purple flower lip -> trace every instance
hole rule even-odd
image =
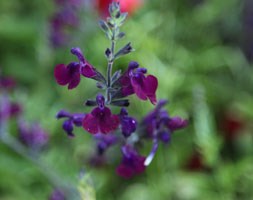
[[[103,133],[103,134],[107,134],[112,132],[118,128],[119,124],[119,118],[117,115],[113,115],[108,107],[105,106],[105,100],[103,96],[99,94],[96,99],[98,106],[93,109],[92,112],[86,115],[83,120],[83,128],[88,132],[92,134]]]
[[[145,68],[139,68],[139,64],[135,61],[131,61],[128,66],[128,70],[120,77],[118,81],[120,86],[121,86],[121,96],[124,97],[132,94],[135,93],[139,99],[143,100],[147,100],[149,99],[152,104],[156,104],[156,93],[155,95],[158,85],[158,81],[156,77],[152,75],[149,75],[145,76],[146,72],[147,74],[147,69]]]
[[[18,105],[20,104],[10,102],[9,97],[6,95],[4,95],[0,97],[0,121],[4,121],[10,119],[11,117],[15,117],[19,115],[21,112],[22,114],[22,109],[21,105]]]
[[[6,90],[14,88],[16,84],[15,80],[13,78],[9,77],[1,77],[0,75],[0,90],[1,88],[6,89],[8,89]]]
[[[41,127],[38,123],[33,124],[30,126],[23,121],[19,121],[18,125],[19,131],[19,138],[23,144],[24,144],[30,148],[35,149],[40,149],[45,146],[48,142],[49,138],[49,136]]]

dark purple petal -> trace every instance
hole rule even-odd
[[[145,68],[137,68],[136,71],[137,75],[139,73],[143,74],[147,73],[147,69]]]
[[[156,104],[157,100],[156,102],[156,93],[155,95],[158,85],[158,81],[156,77],[152,75],[148,75],[145,80],[144,83],[144,89],[147,96],[151,102],[152,104]]]
[[[130,117],[125,117],[121,122],[121,126],[122,132],[125,137],[129,137],[134,131],[135,133],[137,123],[136,120]]]
[[[116,115],[111,114],[111,112],[109,108],[105,107],[103,111],[104,114],[99,118],[99,124],[101,133],[109,133],[113,131],[118,128],[119,124],[119,117]]]
[[[74,114],[73,113],[72,118],[74,125],[79,127],[82,126],[82,122],[84,118],[85,114],[81,114],[77,113],[78,114]]]
[[[72,89],[76,87],[77,87],[78,83],[79,85],[80,79],[79,64],[75,62],[71,62],[67,67],[63,64],[60,64],[55,67],[55,69],[54,73],[57,83],[61,85],[65,85],[68,84],[68,89]]]
[[[99,143],[98,141],[97,147],[99,155],[102,155],[107,148],[108,147],[106,143],[104,141],[100,141]]]
[[[64,110],[62,110],[58,112],[56,116],[57,119],[68,117],[72,116],[71,115],[70,113]]]
[[[97,107],[92,110],[91,114],[88,114],[84,117],[83,122],[83,128],[87,131],[92,134],[102,133],[104,134],[109,133],[113,131],[118,128],[119,124],[119,119],[117,115],[115,115],[111,114],[111,112],[109,108],[105,107]]]
[[[171,133],[170,135],[169,131],[162,131],[158,133],[158,136],[161,141],[165,143],[168,143],[169,142],[171,138]]]
[[[82,65],[80,69],[81,73],[84,77],[91,78],[95,77],[97,74],[96,70],[95,69],[92,65],[87,62],[83,65]]]
[[[147,96],[144,90],[144,86],[145,76],[143,74],[139,74],[134,76],[131,78],[131,83],[133,87],[135,94],[142,100],[147,100]]]
[[[68,112],[64,110],[60,110],[56,116],[57,119],[63,118],[67,118],[67,120],[65,120],[62,126],[63,128],[70,137],[73,137],[74,135],[73,133],[74,125],[78,127],[82,126],[82,122],[85,115],[86,114],[81,113],[77,113],[71,114]]]
[[[76,55],[78,59],[81,63],[85,63],[86,62],[82,52],[80,48],[76,47],[77,48],[72,48],[71,51],[72,54]]]
[[[129,137],[133,132],[135,132],[137,124],[137,121],[133,118],[128,116],[127,110],[123,108],[122,107],[120,114],[120,120],[122,133],[125,137]]]
[[[124,86],[122,87],[121,92],[123,96],[123,97],[128,96],[134,94],[134,91],[132,85],[130,84],[131,85]]]
[[[173,131],[179,129],[181,129],[187,126],[188,124],[188,120],[183,119],[179,117],[173,117],[172,119],[171,117],[167,125],[170,130]]]
[[[94,67],[86,61],[81,50],[79,49],[81,48],[75,47],[77,48],[72,48],[71,51],[72,54],[76,55],[79,60],[80,64],[80,75],[81,73],[84,77],[91,78],[95,77],[97,74],[97,73]]]
[[[74,137],[73,130],[74,129],[73,124],[71,120],[68,120],[64,121],[64,122],[62,126],[64,130],[65,130],[68,135],[68,136],[73,137]]]
[[[60,85],[64,85],[68,84],[70,80],[70,76],[66,67],[64,64],[59,64],[55,67],[54,74],[55,78],[58,84]]]
[[[80,74],[78,73],[76,73],[72,75],[71,78],[70,83],[69,81],[68,89],[72,89],[77,87],[80,82]]]
[[[95,117],[91,114],[86,114],[83,120],[83,121],[82,125],[84,129],[88,132],[92,134],[97,134],[99,131],[98,121],[96,117]]]
[[[130,63],[129,61],[128,70],[132,70],[138,68],[139,66],[139,64],[137,62],[133,61],[131,61]]]
[[[116,171],[118,175],[123,177],[126,178],[130,178],[135,175],[142,173],[145,169],[145,167],[144,163],[146,158],[142,156],[140,156],[134,148],[130,146],[123,146],[122,149],[123,156],[121,164],[117,167]]]
[[[116,171],[118,175],[122,177],[127,179],[131,178],[134,174],[134,170],[130,167],[122,163],[117,167]]]

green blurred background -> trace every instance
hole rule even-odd
[[[131,199],[146,200],[158,199],[163,200],[202,200],[215,199],[224,200],[239,199],[246,200],[253,199],[253,137],[252,133],[253,123],[253,76],[252,72],[253,44],[253,6],[250,0],[168,0],[144,1],[143,6],[129,17],[123,28],[127,36],[121,44],[131,41],[136,51],[116,62],[115,69],[120,68],[126,69],[129,60],[136,60],[159,79],[158,98],[169,99],[168,109],[170,114],[189,118],[189,125],[186,129],[174,134],[169,145],[160,145],[157,155],[144,174],[127,181],[116,176],[114,171],[118,158],[111,158],[112,165],[97,169],[88,165],[87,158],[94,152],[92,138],[81,129],[76,131],[76,137],[70,140],[63,132],[60,121],[55,120],[55,113],[64,108],[72,112],[90,112],[83,105],[85,100],[94,96],[98,91],[90,80],[83,80],[77,89],[68,91],[66,87],[61,87],[56,84],[53,75],[54,66],[59,63],[68,63],[75,59],[70,53],[70,47],[79,46],[90,63],[103,72],[106,70],[106,61],[103,51],[109,46],[109,42],[97,25],[99,15],[90,2],[83,5],[79,16],[81,21],[80,26],[70,30],[71,40],[59,48],[53,48],[50,42],[50,19],[57,8],[52,0],[0,0],[0,67],[2,75],[15,77],[18,85],[11,98],[23,104],[25,118],[30,121],[39,121],[42,127],[50,133],[50,143],[41,156],[42,161],[51,167],[47,170],[57,171],[62,178],[70,180],[78,185],[79,172],[83,168],[90,181],[89,187],[96,191],[96,200],[127,200]],[[54,188],[40,170],[32,163],[13,151],[7,146],[0,143],[0,200],[46,200]],[[132,104],[130,113],[140,119],[154,107],[148,102],[139,102],[135,97],[131,97]],[[15,128],[11,128],[11,134],[15,135]],[[149,147],[143,151],[148,154]]]

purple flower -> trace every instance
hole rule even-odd
[[[66,66],[63,64],[59,64],[55,67],[54,74],[55,77],[58,84],[61,85],[67,85],[68,83],[68,89],[72,89],[76,87],[80,82],[79,64],[74,62],[72,62]]]
[[[152,111],[144,118],[143,123],[144,123],[146,128],[147,134],[150,137],[154,137],[154,133],[161,140],[166,143],[170,140],[170,135],[173,131],[184,128],[188,125],[188,121],[179,117],[170,117],[167,111],[163,109],[162,108],[166,105],[167,101],[165,100],[159,100],[158,104],[154,110]]]
[[[173,117],[171,118],[166,110],[162,109],[166,104],[168,102],[165,100],[160,100],[157,105],[155,109],[146,116],[143,121],[144,127],[146,127],[145,131],[145,135],[152,139],[153,141],[153,145],[152,149],[150,153],[145,161],[145,166],[149,165],[154,157],[155,154],[158,148],[158,142],[159,140],[165,143],[166,144],[170,141],[173,131],[186,127],[188,123],[188,121],[183,119],[179,117]]]
[[[11,89],[15,87],[16,83],[14,79],[10,77],[4,77],[0,76],[0,90],[1,88],[6,89]]]
[[[123,177],[127,179],[133,177],[131,176],[137,175],[143,172],[144,172],[145,168],[144,162],[146,158],[143,156],[139,155],[135,149],[131,146],[127,145],[122,147],[122,151],[123,157],[121,163],[117,168],[116,171],[118,175]]]
[[[158,85],[158,81],[156,77],[152,75],[149,75],[145,76],[146,72],[147,74],[147,69],[143,68],[139,68],[139,63],[133,61],[129,63],[128,70],[121,76],[119,80],[119,84],[121,85],[121,93],[123,97],[126,96],[130,95],[134,93],[142,100],[146,100],[149,99],[152,104],[156,104],[156,93],[155,95]]]
[[[118,137],[113,134],[97,134],[95,135],[94,136],[94,137],[97,142],[97,151],[98,155],[102,155],[107,149],[118,142]]]
[[[80,73],[84,76],[88,78],[94,78],[97,74],[97,73],[94,67],[87,62],[84,57],[81,50],[79,49],[81,48],[75,47],[77,48],[72,48],[71,51],[72,54],[76,55],[79,61],[80,69]]]
[[[113,115],[110,110],[109,108],[104,105],[105,101],[104,97],[103,96],[99,94],[96,98],[98,107],[94,108],[91,113],[85,115],[84,119],[83,120],[83,128],[88,132],[92,134],[102,133],[105,134],[112,132],[118,128],[119,124],[119,118],[117,115]]]
[[[128,113],[126,109],[124,108],[122,108],[119,116],[120,120],[121,127],[122,133],[125,137],[129,137],[133,132],[135,132],[137,124],[137,121],[133,118],[128,116]]]
[[[67,118],[63,123],[63,125],[62,126],[65,131],[69,137],[74,137],[74,133],[73,132],[74,126],[80,127],[82,126],[82,122],[85,115],[86,114],[78,113],[70,114],[69,112],[62,110],[61,111],[60,110],[56,116],[57,119],[63,118]]]
[[[63,191],[59,189],[55,189],[52,193],[49,198],[49,200],[66,200],[65,195]]]
[[[57,7],[57,12],[55,12],[50,20],[50,24],[51,28],[50,32],[50,39],[54,47],[60,47],[66,44],[69,40],[70,39],[69,34],[71,29],[77,28],[80,23],[79,21],[78,10],[79,10],[82,3],[81,1],[77,0],[56,0],[55,3]]]
[[[38,123],[35,123],[30,126],[26,123],[23,121],[19,121],[18,126],[19,133],[19,137],[20,141],[28,147],[32,149],[36,149],[36,150],[40,149],[45,146],[48,142],[49,138],[49,136],[41,127]]]
[[[4,96],[0,96],[0,121],[4,121],[10,119],[8,118],[14,117],[18,115],[22,112],[22,108],[21,107],[18,103],[14,103],[10,102],[9,97],[6,95],[2,95]]]
[[[54,71],[54,75],[56,80],[59,85],[68,85],[68,89],[72,89],[76,87],[77,87],[80,82],[80,75],[82,75],[85,77],[90,78],[101,81],[105,81],[102,75],[96,71],[96,69],[86,61],[80,49],[78,48],[72,48],[71,51],[72,54],[76,55],[79,60],[79,64],[78,62],[73,62],[69,63],[66,67],[64,64],[59,64],[55,67]]]

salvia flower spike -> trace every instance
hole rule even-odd
[[[116,145],[121,148],[122,156],[122,161],[116,169],[116,173],[123,178],[130,178],[145,171],[146,168],[153,160],[161,142],[167,145],[171,140],[171,136],[174,131],[186,127],[188,121],[179,117],[170,117],[168,113],[164,108],[167,102],[166,100],[160,100],[154,109],[138,122],[137,119],[128,114],[126,107],[130,107],[131,103],[128,97],[135,94],[138,99],[145,101],[150,101],[154,106],[157,102],[156,92],[158,87],[158,80],[155,76],[148,74],[147,68],[141,67],[139,63],[131,60],[125,69],[113,72],[113,67],[115,60],[132,52],[133,48],[130,42],[120,48],[116,48],[116,42],[124,37],[125,33],[120,31],[120,27],[124,24],[128,14],[120,12],[120,3],[113,1],[109,8],[109,12],[110,16],[105,20],[99,21],[100,27],[110,41],[110,46],[105,48],[105,56],[107,60],[107,68],[106,75],[101,74],[98,69],[91,65],[84,56],[80,48],[76,47],[71,49],[71,53],[76,56],[77,61],[71,61],[68,65],[60,64],[55,67],[54,75],[57,83],[63,86],[67,85],[69,90],[77,87],[83,77],[90,79],[96,80],[94,87],[100,88],[101,92],[97,94],[95,99],[89,98],[86,99],[84,105],[88,107],[92,107],[90,112],[86,113],[76,113],[72,114],[62,109],[57,115],[57,119],[65,119],[63,123],[62,127],[69,137],[74,137],[74,127],[82,127],[84,131],[92,134],[96,142],[95,153],[89,163],[98,166],[105,162],[107,157],[105,155],[110,147]],[[146,156],[138,154],[139,145],[143,140],[152,140],[152,147],[150,153]]]

